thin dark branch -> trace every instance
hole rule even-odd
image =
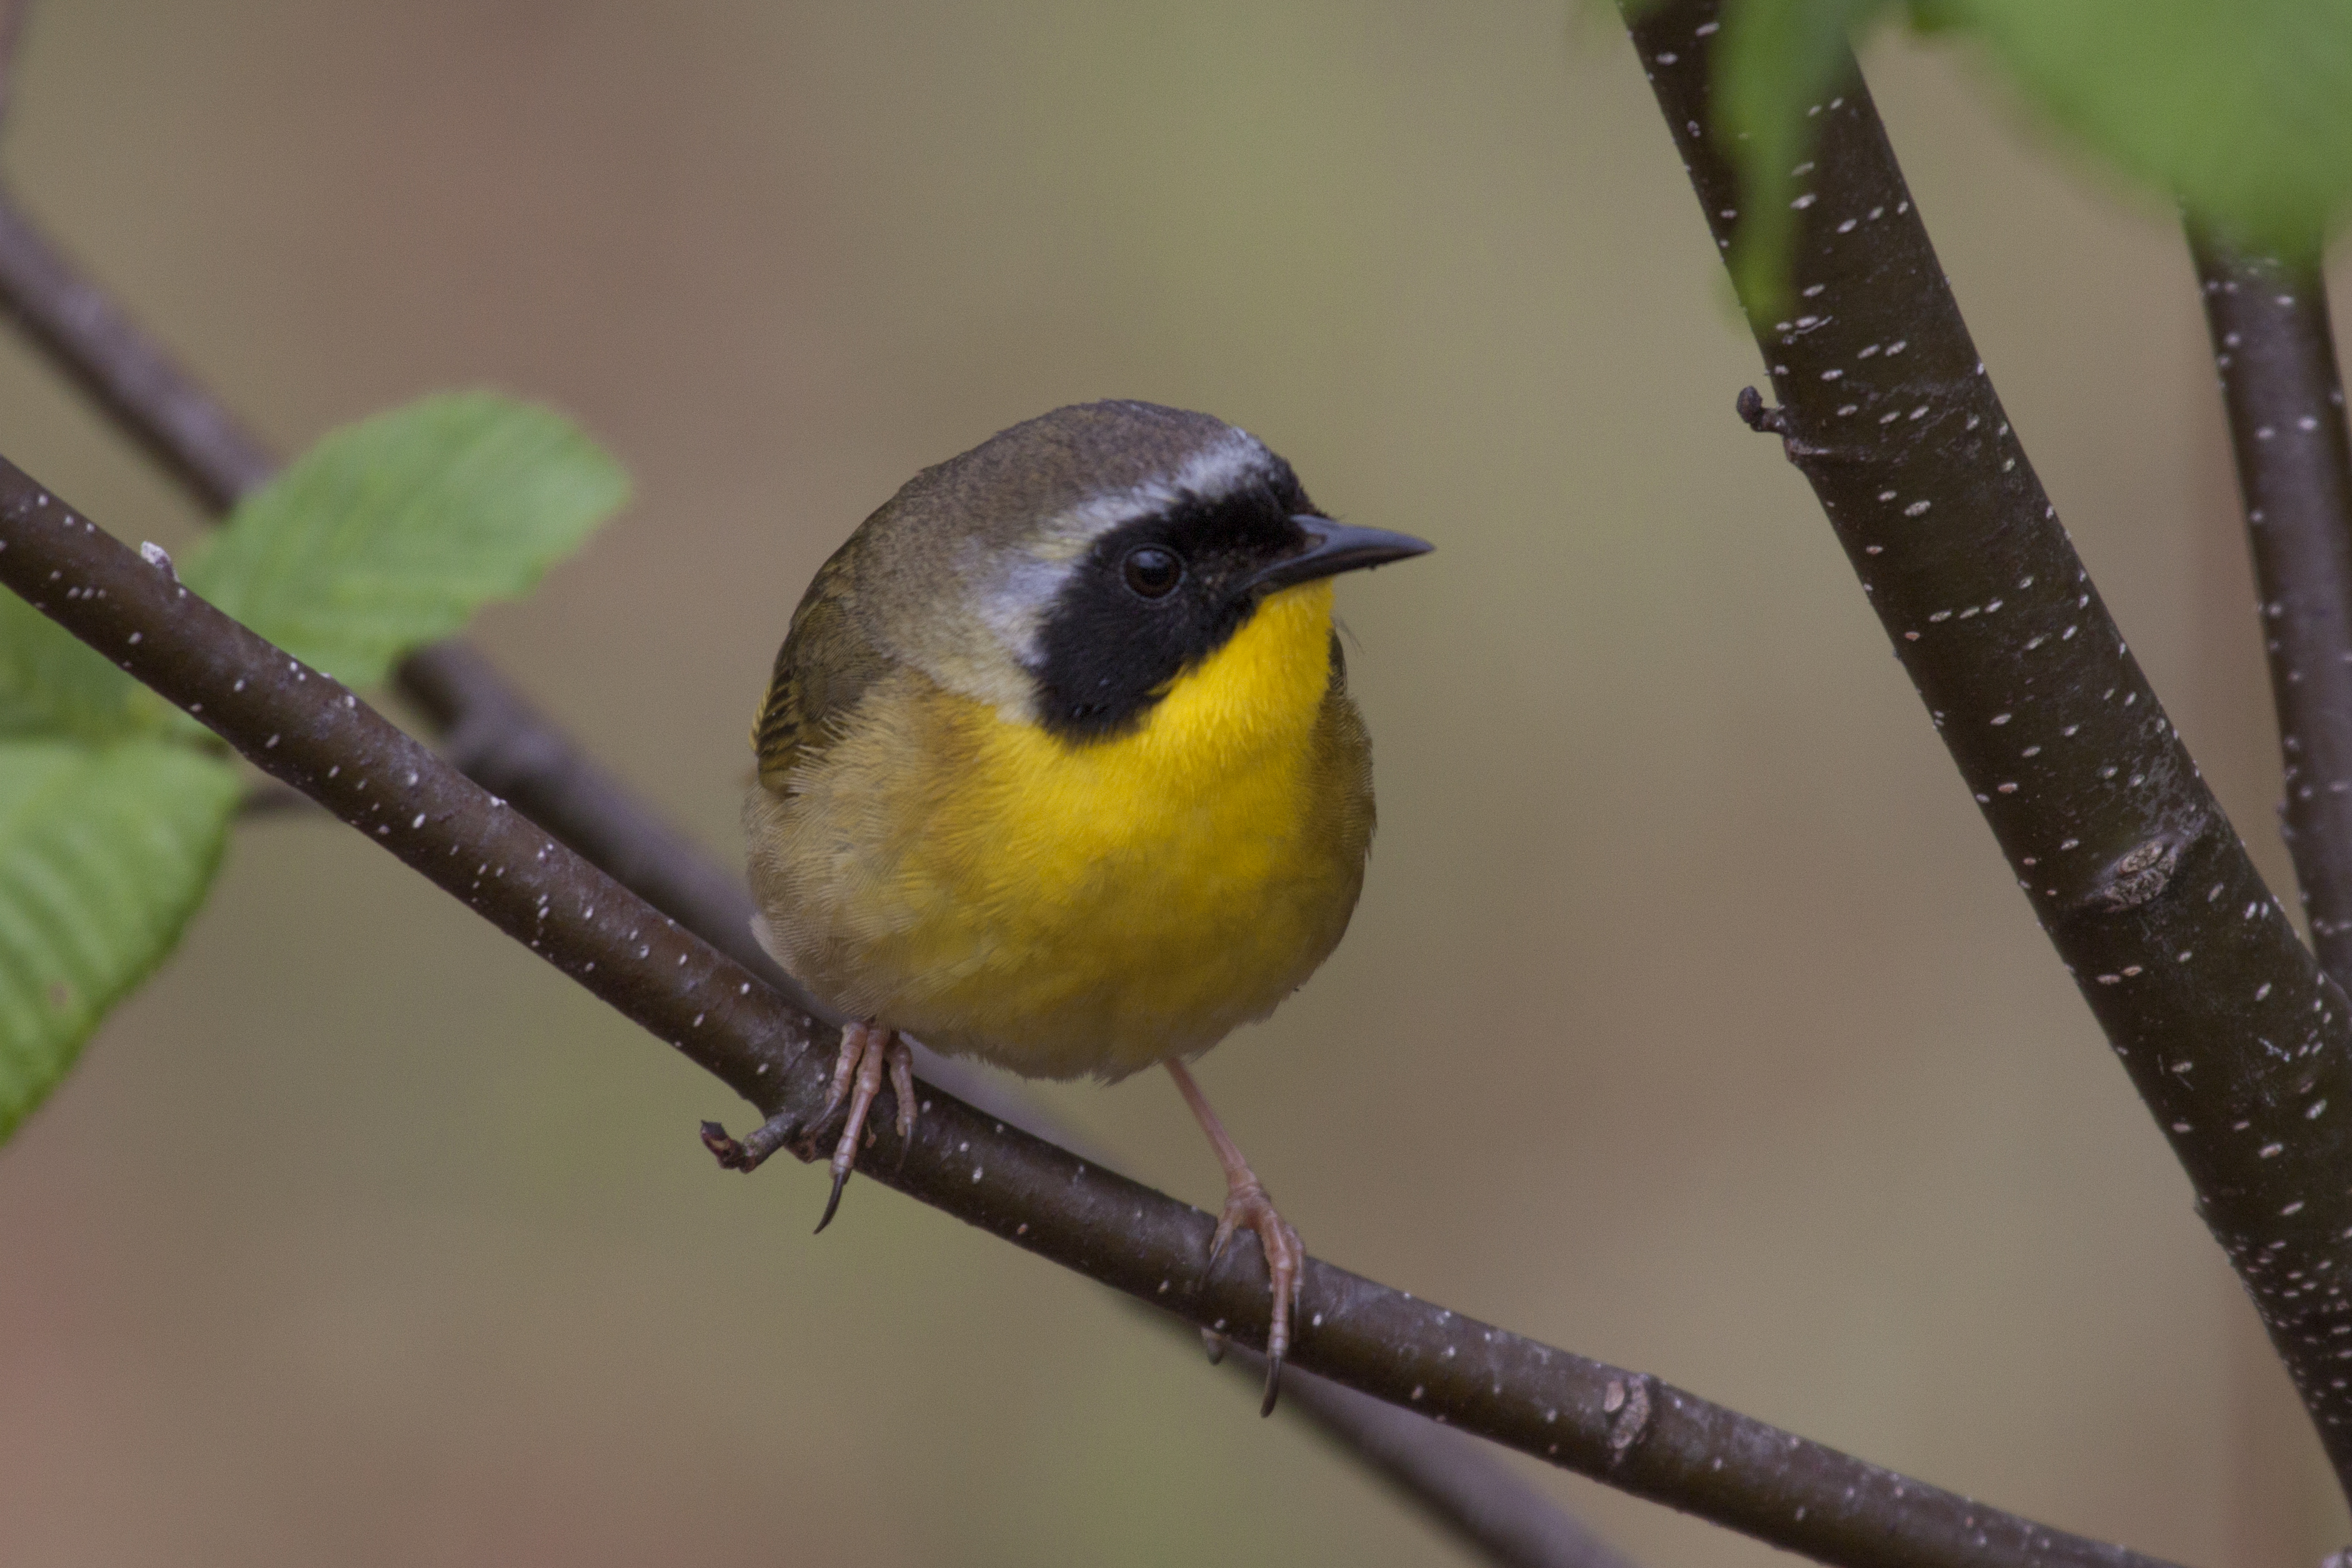
[[[2239,255],[2216,237],[2192,228],[2189,234],[2228,419],[2261,603],[2261,615],[2284,753],[2283,823],[2318,959],[2339,985],[2352,979],[2352,455],[2323,274],[2315,262],[2294,263]]]
[[[753,908],[740,879],[718,866],[613,779],[463,641],[421,650],[399,668],[399,687],[440,731],[451,762],[656,907],[820,1017],[823,1013],[750,937]],[[184,374],[102,289],[78,274],[0,187],[0,301],[68,377],[92,393],[102,408],[215,514],[268,479],[276,461],[205,389]],[[1301,1405],[1341,1444],[1360,1447],[1370,1467],[1507,1568],[1612,1568],[1591,1532],[1568,1512],[1526,1487],[1469,1437],[1421,1419],[1399,1419],[1378,1402],[1330,1403],[1307,1392]],[[1037,1126],[1042,1113],[996,1077],[919,1051],[923,1078],[1016,1125]]]
[[[1436,1444],[1424,1440],[1433,1425],[1427,1419],[1314,1373],[1288,1367],[1282,1386],[1282,1406],[1299,1410],[1336,1447],[1384,1476],[1431,1519],[1478,1550],[1489,1562],[1513,1568],[1633,1568],[1630,1560],[1494,1458],[1484,1447],[1468,1442]],[[1262,1393],[1266,1380],[1264,1357],[1238,1344],[1228,1346],[1224,1363],[1241,1376],[1254,1398]],[[1192,1328],[1178,1326],[1187,1339],[1197,1339]]]
[[[2343,1279],[2352,1269],[2352,1036],[2344,993],[2324,974],[2263,881],[2124,644],[2015,437],[1974,348],[1852,58],[1812,116],[1821,142],[1801,179],[1787,319],[1748,311],[1782,407],[1743,395],[1740,412],[1780,437],[1784,452],[1811,482],[1905,666],[2043,927],[2192,1182],[2201,1213],[2249,1289],[2343,1479],[2352,1475],[2352,1327]],[[1638,10],[1632,35],[1720,248],[1732,244],[1740,195],[1708,103],[1720,0],[1673,0]]]
[[[593,763],[467,644],[450,641],[414,654],[398,668],[399,686],[445,733],[453,762],[653,902],[791,994],[799,993],[750,938],[752,906],[739,879],[715,866]],[[0,304],[57,366],[215,516],[268,480],[279,466],[267,447],[172,359],[105,291],[80,273],[5,189],[0,189]]]
[[[0,190],[0,302],[31,340],[151,455],[193,491],[208,510],[220,513],[268,479],[277,466],[264,447],[189,379],[98,287],[87,280],[32,223],[5,190]]]
[[[0,462],[0,582],[217,732],[257,766],[312,798],[755,1104],[803,1160],[826,1152],[821,1122],[832,1055],[818,1026],[751,972],[668,920],[329,679],[225,616]],[[1659,1382],[1527,1340],[1310,1258],[1303,1273],[1305,1312],[1295,1363],[1373,1396],[1827,1563],[1879,1567],[2147,1563],[2121,1548],[2049,1531],[1738,1415]],[[1204,1276],[1212,1218],[921,1084],[914,1137],[901,1145],[885,1103],[865,1163],[868,1176],[1201,1327],[1262,1344],[1268,1286],[1261,1255],[1241,1247]]]
[[[661,911],[698,933],[789,996],[804,1011],[838,1024],[769,958],[751,935],[753,907],[740,878],[723,870],[637,800],[505,680],[487,658],[464,642],[451,641],[420,650],[398,668],[399,688],[441,731],[447,761],[494,794],[501,795]]]
[[[399,686],[445,733],[452,761],[655,903],[779,985],[792,988],[749,936],[752,907],[740,882],[701,855],[587,758],[470,647],[453,641],[421,651],[399,667]],[[199,384],[183,371],[106,292],[81,274],[4,189],[0,189],[0,304],[56,365],[215,515],[268,480],[279,466],[268,449]]]

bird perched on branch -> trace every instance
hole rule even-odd
[[[1374,821],[1369,738],[1346,687],[1329,578],[1428,551],[1418,538],[1338,523],[1315,510],[1288,465],[1247,433],[1207,416],[1132,401],[1060,408],[919,474],[864,523],[818,573],[793,616],[753,732],[760,771],[745,813],[761,941],[787,972],[846,1018],[826,1114],[846,1103],[822,1228],[831,1220],[886,1078],[903,1141],[916,1110],[905,1037],[1034,1077],[1115,1079],[1164,1065],[1215,1148],[1230,1186],[1208,1262],[1242,1226],[1259,1237],[1272,1281],[1267,1410],[1288,1345],[1303,1250],[1184,1067],[1241,1023],[1264,1018],[1334,950],[1357,902]]]

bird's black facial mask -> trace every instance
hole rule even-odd
[[[1034,669],[1039,719],[1047,730],[1071,742],[1107,739],[1132,729],[1181,672],[1216,651],[1246,622],[1268,590],[1252,579],[1271,563],[1301,551],[1308,542],[1293,516],[1313,509],[1286,466],[1260,484],[1209,500],[1190,497],[1106,532],[1076,568],[1046,614],[1040,638],[1042,663]]]

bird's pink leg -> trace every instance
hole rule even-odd
[[[1298,1300],[1305,1253],[1297,1231],[1278,1214],[1265,1190],[1182,1064],[1172,1058],[1163,1063],[1215,1150],[1228,1181],[1228,1194],[1209,1252],[1208,1263],[1212,1268],[1236,1230],[1246,1226],[1259,1238],[1269,1273],[1273,1300],[1266,1340],[1268,1373],[1261,1415],[1271,1414],[1278,1395],[1280,1375],[1290,1345],[1293,1313]]]

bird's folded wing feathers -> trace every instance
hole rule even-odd
[[[824,741],[833,722],[851,710],[869,686],[891,670],[893,660],[871,642],[850,609],[856,573],[847,550],[835,555],[818,574],[794,616],[786,640],[780,650],[752,734],[761,784],[782,793],[803,750]]]

